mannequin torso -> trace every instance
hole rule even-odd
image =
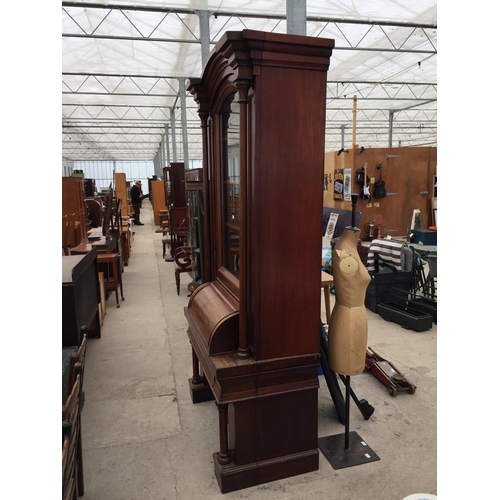
[[[359,228],[346,228],[332,251],[332,266],[335,288],[335,303],[329,323],[329,364],[334,372],[344,375],[355,375],[364,372],[367,343],[367,316],[364,304],[366,289],[371,279],[366,267],[362,263],[357,250],[357,244],[359,237]]]

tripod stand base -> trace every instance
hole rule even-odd
[[[334,469],[339,469],[380,460],[378,456],[354,430],[349,433],[349,449],[344,449],[345,443],[345,434],[341,434],[319,438],[318,445],[321,451],[327,459]]]

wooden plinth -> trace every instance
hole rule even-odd
[[[221,465],[218,461],[218,453],[214,453],[213,457],[215,473],[221,492],[226,493],[246,488],[252,486],[293,476],[315,471],[319,469],[319,451],[316,449],[307,452],[284,456],[275,459],[258,462],[240,466],[236,466],[233,461],[227,465]],[[233,455],[233,450],[229,452]]]
[[[201,383],[197,384],[193,383],[193,378],[189,378],[189,383],[191,398],[193,403],[198,403],[202,402],[211,401],[215,399],[210,386],[206,383]]]

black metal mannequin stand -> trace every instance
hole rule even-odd
[[[359,228],[356,228],[355,221],[355,215],[356,215],[355,211],[359,195],[356,193],[352,193],[351,196],[352,213],[351,220],[351,228],[359,230]]]
[[[345,433],[324,437],[318,439],[318,445],[320,449],[334,469],[339,469],[380,460],[378,456],[359,435],[356,431],[350,431],[349,426],[350,416],[349,412],[350,402],[350,376],[346,376],[345,418]]]
[[[350,395],[351,391],[350,382],[350,377],[348,374],[345,378],[346,395],[345,398],[345,415],[344,419],[345,433],[326,437],[319,438],[318,445],[322,452],[331,464],[333,468],[338,469],[371,462],[381,460],[359,435],[354,431],[349,431],[350,415]],[[352,194],[352,220],[351,229],[357,229],[355,226],[355,209],[358,198],[358,194]]]

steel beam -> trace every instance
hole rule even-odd
[[[78,2],[62,1],[62,7],[72,7],[82,9],[95,9],[137,11],[150,12],[190,14],[197,14],[196,10],[190,9],[141,6],[137,6],[122,4],[98,4],[87,2]],[[401,22],[385,20],[374,21],[344,18],[333,18],[322,16],[307,16],[307,21],[324,22],[335,22],[349,24],[383,25],[399,27],[417,27],[433,29],[437,28],[437,23],[425,23]],[[263,14],[231,11],[229,12],[217,10],[212,12],[213,15],[221,16],[263,19],[283,19],[283,15],[276,13],[269,13]]]
[[[166,124],[164,125],[165,131],[165,136],[166,156],[166,166],[167,166],[171,163],[170,158],[169,138],[168,124]]]
[[[205,10],[196,11],[199,18],[200,35],[201,45],[202,67],[204,67],[210,53],[210,28],[209,24],[210,12]]]
[[[179,91],[181,106],[181,122],[183,142],[183,156],[184,168],[187,169],[189,168],[189,147],[187,129],[186,106],[186,93],[185,78],[179,78]]]
[[[175,109],[173,106],[170,111],[171,111],[170,115],[171,119],[171,123],[172,145],[172,150],[173,162],[177,162],[177,157],[176,136],[175,115]]]
[[[306,0],[286,0],[286,7],[287,34],[307,35],[307,27],[306,4]]]

